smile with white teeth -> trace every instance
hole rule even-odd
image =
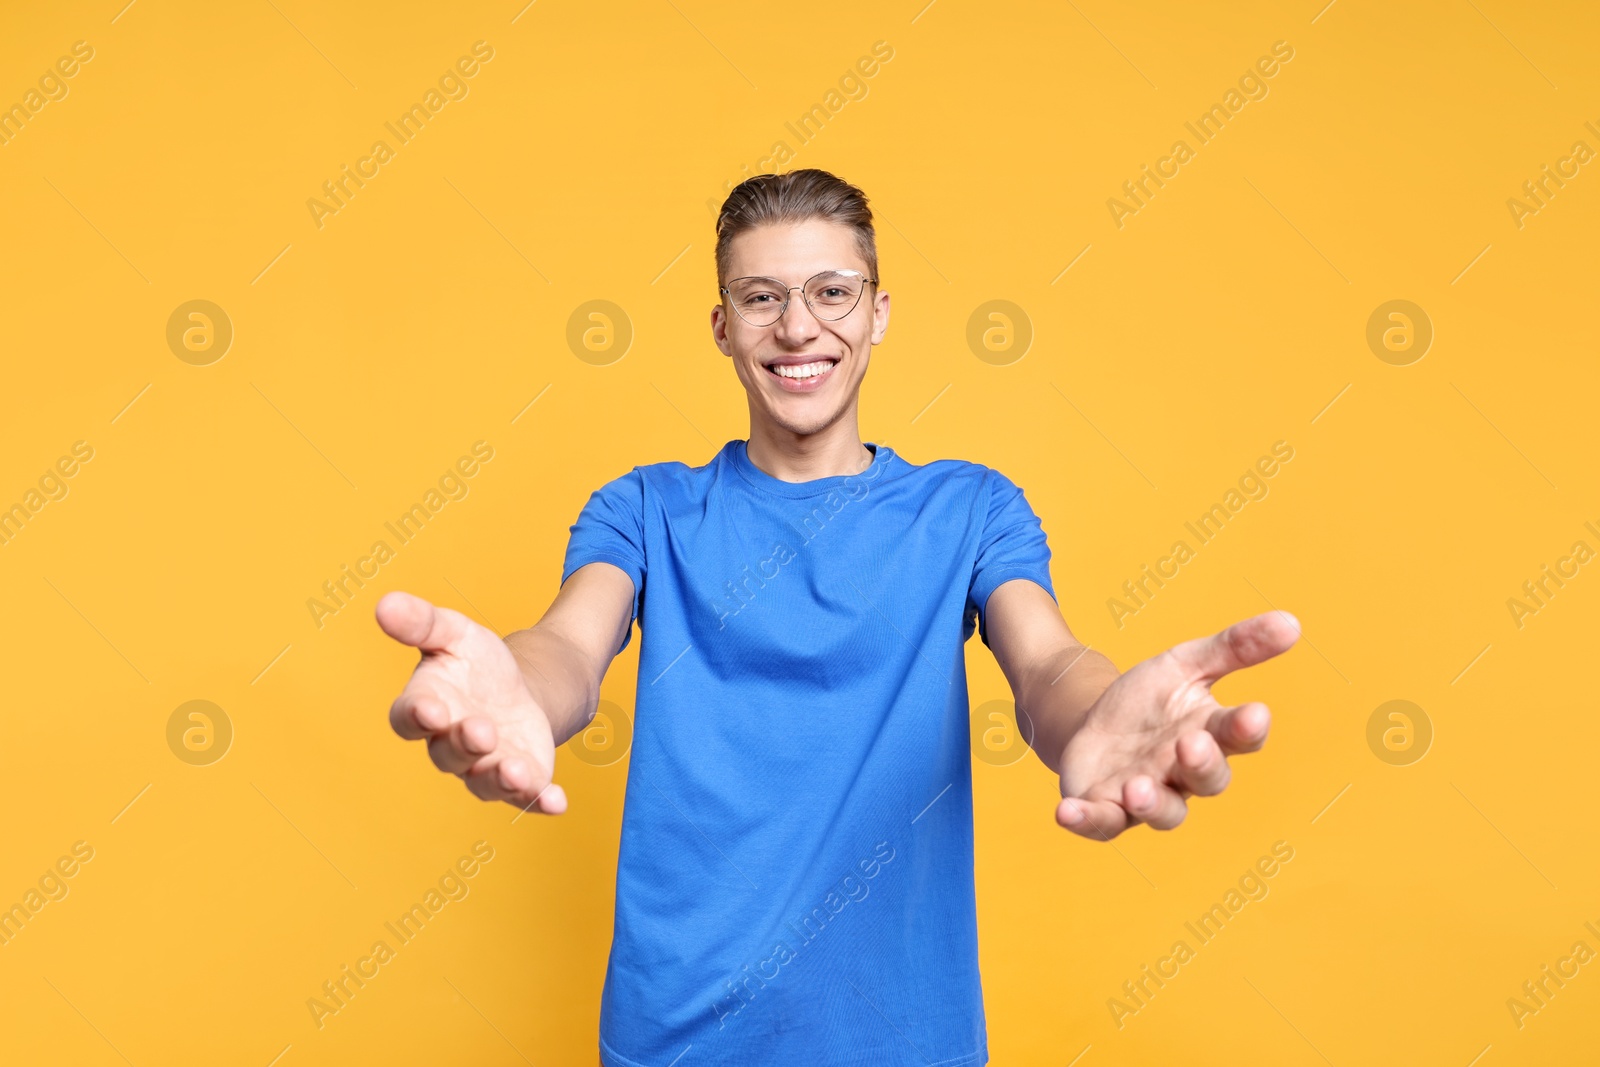
[[[772,371],[780,376],[793,379],[805,379],[818,376],[827,371],[834,365],[833,361],[824,360],[806,364],[790,366],[779,365],[770,367]]]

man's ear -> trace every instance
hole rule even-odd
[[[718,314],[724,310],[720,303],[712,308],[710,316],[714,343],[725,357],[731,358],[731,352],[726,337],[726,331],[723,327],[725,319]]]

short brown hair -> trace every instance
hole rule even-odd
[[[717,241],[715,253],[719,286],[726,281],[733,237],[764,225],[792,223],[821,219],[850,227],[854,232],[857,250],[867,265],[869,277],[879,278],[874,226],[867,198],[859,188],[826,171],[818,169],[801,169],[782,174],[760,174],[743,182],[731,191],[721,207],[716,223]]]

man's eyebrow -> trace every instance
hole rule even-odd
[[[832,267],[819,270],[806,275],[803,281],[826,274],[836,274],[853,272],[866,276],[867,272],[861,269],[842,267]],[[765,274],[734,275],[730,280],[742,280],[759,279],[777,281],[781,283],[782,279],[775,275]]]

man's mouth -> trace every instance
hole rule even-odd
[[[837,361],[829,359],[823,359],[803,364],[779,364],[769,365],[768,369],[781,377],[798,380],[803,380],[820,375],[830,369]]]
[[[779,380],[780,385],[787,391],[807,391],[819,387],[839,361],[836,357],[818,356],[801,358],[789,357],[766,364],[766,371]]]

